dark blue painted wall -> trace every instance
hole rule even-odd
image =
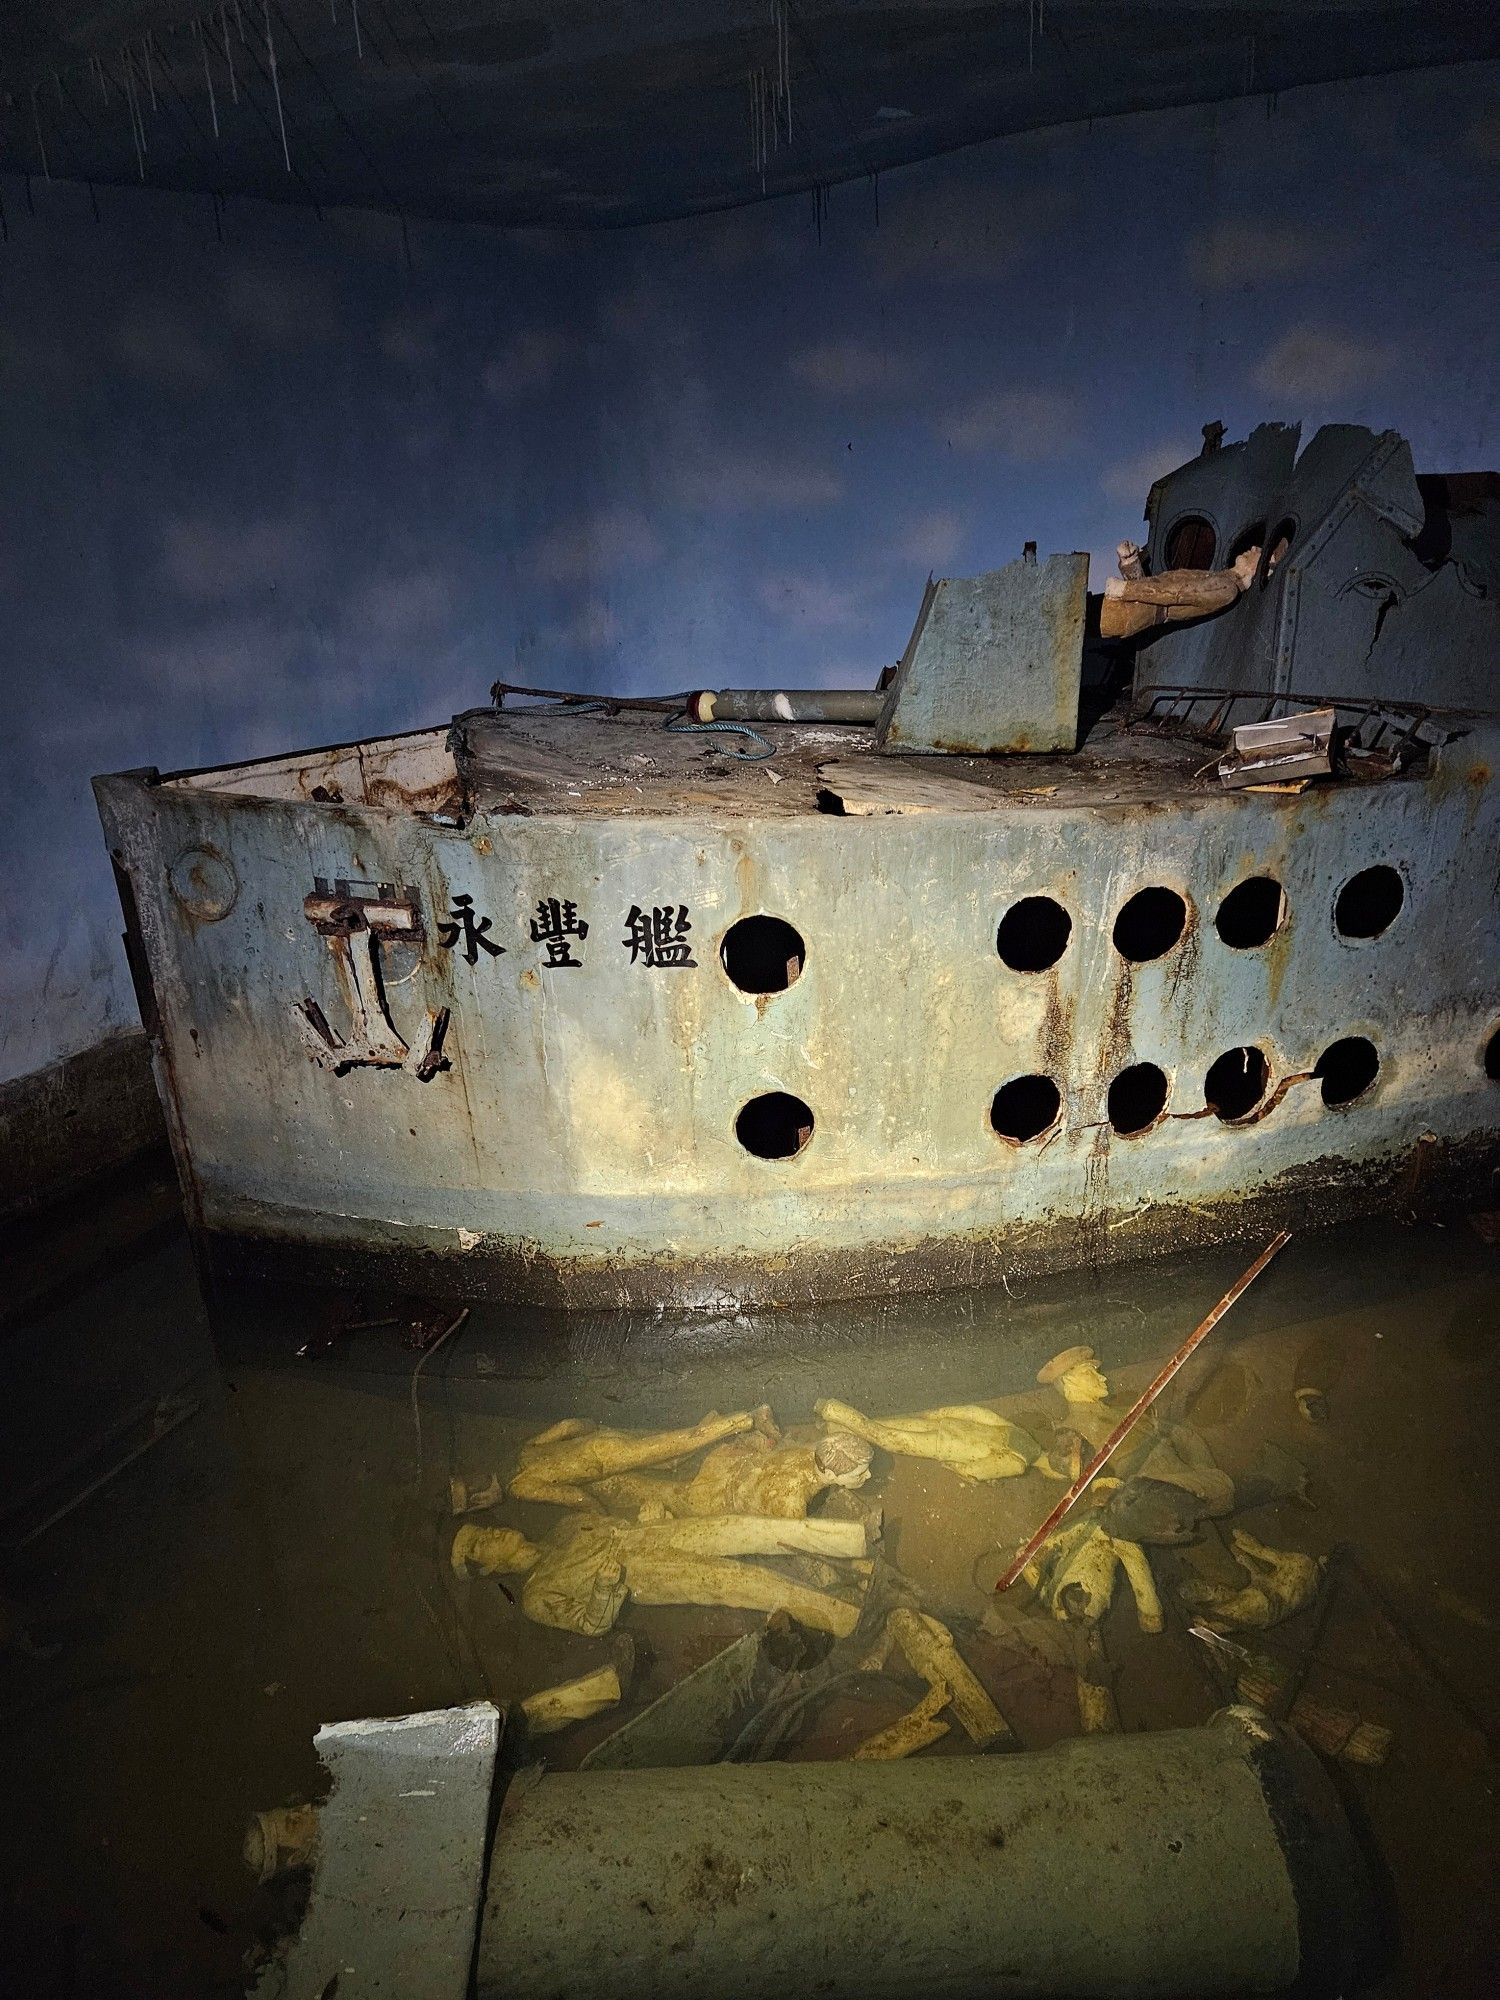
[[[1428,469],[1500,461],[1496,342],[1500,120],[1493,67],[1356,85],[992,144],[885,179],[832,191],[819,240],[810,198],[622,235],[532,238],[426,226],[402,235],[385,219],[231,205],[220,242],[209,205],[147,193],[84,190],[3,183],[10,241],[0,246],[0,597],[7,725],[0,742],[0,1078],[20,1074],[133,1020],[111,883],[86,781],[99,769],[204,764],[437,721],[506,677],[635,691],[737,681],[867,681],[900,651],[928,568],[960,573],[1011,558],[1024,540],[1096,552],[1096,582],[1120,535],[1135,531],[1149,480],[1196,448],[1202,421],[1341,417],[1404,428]]]

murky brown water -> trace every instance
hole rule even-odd
[[[1244,1247],[987,1294],[687,1324],[604,1316],[561,1321],[481,1309],[423,1365],[391,1327],[345,1333],[329,1347],[327,1300],[266,1293],[201,1306],[185,1245],[169,1243],[7,1336],[6,1488],[18,1493],[127,1410],[175,1389],[198,1401],[197,1412],[99,1494],[19,1551],[14,1542],[82,1482],[68,1477],[6,1518],[7,1647],[0,1659],[8,1763],[0,1985],[38,1994],[169,1996],[240,1991],[244,1956],[283,1916],[284,1890],[257,1887],[239,1852],[250,1812],[319,1791],[310,1738],[321,1721],[489,1698],[503,1704],[603,1663],[609,1643],[532,1624],[492,1578],[454,1576],[449,1476],[508,1475],[520,1442],[566,1416],[643,1429],[766,1404],[794,1436],[826,1395],[879,1415],[959,1402],[998,1402],[1046,1443],[1064,1406],[1034,1375],[1050,1354],[1080,1340],[1093,1345],[1120,1399],[1140,1387],[1250,1258]],[[1142,1634],[1122,1579],[1103,1630],[1122,1728],[1142,1730],[1201,1721],[1223,1698],[1209,1654],[1172,1607],[1190,1573],[1239,1581],[1224,1544],[1234,1524],[1279,1549],[1350,1552],[1306,1677],[1305,1694],[1395,1732],[1382,1768],[1338,1767],[1386,1866],[1401,1954],[1378,1988],[1384,1996],[1489,1993],[1500,1951],[1492,1884],[1497,1848],[1493,1694],[1500,1598],[1491,1538],[1496,1492],[1492,1428],[1500,1383],[1500,1258],[1459,1222],[1446,1229],[1367,1225],[1294,1241],[1173,1387],[1173,1407],[1242,1486],[1271,1443],[1306,1468],[1306,1499],[1278,1499],[1208,1528],[1193,1547],[1149,1551],[1169,1617],[1164,1634]],[[1019,1596],[995,1610],[993,1575],[1062,1489],[1039,1474],[974,1486],[938,1464],[876,1452],[866,1499],[884,1508],[883,1549],[943,1621],[1025,1745],[1038,1746],[1080,1729],[1075,1679],[1046,1614]],[[618,1625],[636,1641],[636,1674],[619,1709],[547,1739],[548,1761],[565,1767],[716,1649],[761,1621],[746,1611],[626,1606]],[[828,1702],[790,1754],[834,1758],[915,1703],[921,1684],[896,1678]],[[542,1537],[560,1510],[506,1502],[474,1519]],[[1308,1612],[1245,1642],[1285,1662],[1308,1646]],[[1323,1389],[1327,1421],[1305,1418],[1292,1392]],[[927,1757],[970,1748],[956,1728]]]

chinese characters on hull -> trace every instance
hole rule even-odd
[[[625,935],[621,941],[631,964],[654,969],[697,968],[691,940],[692,922],[687,905],[652,905],[646,910],[633,903],[624,917]],[[530,939],[544,948],[543,969],[580,969],[584,960],[573,951],[588,937],[590,927],[572,900],[547,895],[539,900],[529,924]],[[458,951],[471,966],[478,965],[480,952],[497,959],[508,949],[490,938],[494,919],[475,910],[470,894],[455,895],[447,920],[437,924],[437,944],[448,952]]]
[[[583,961],[571,954],[570,941],[576,938],[580,943],[588,936],[588,922],[579,920],[576,903],[551,897],[537,902],[537,914],[530,923],[530,934],[533,941],[542,943],[546,951],[545,968],[579,968]]]
[[[697,966],[688,937],[691,926],[687,906],[653,906],[648,913],[633,903],[625,919],[627,934],[622,942],[630,950],[631,962],[655,968],[673,969]]]
[[[449,915],[449,921],[438,925],[438,942],[443,949],[453,951],[462,937],[462,954],[471,966],[476,965],[480,949],[493,958],[503,955],[505,948],[486,937],[493,923],[489,917],[477,917],[470,895],[461,894],[454,897],[454,906]]]

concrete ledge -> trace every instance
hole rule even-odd
[[[139,1029],[114,1035],[86,1050],[24,1076],[0,1083],[0,1218],[8,1219],[35,1211],[70,1194],[149,1149],[165,1143],[166,1131],[152,1073],[147,1038]]]

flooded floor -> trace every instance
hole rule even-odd
[[[968,1295],[727,1319],[555,1318],[483,1308],[420,1362],[406,1325],[346,1325],[390,1310],[268,1290],[202,1303],[186,1242],[171,1233],[5,1332],[3,1655],[8,1811],[1,1822],[0,1987],[33,1995],[197,1995],[240,1992],[247,1964],[288,1917],[288,1885],[258,1885],[240,1851],[251,1813],[320,1793],[311,1737],[321,1722],[491,1698],[501,1705],[609,1662],[619,1633],[633,1640],[634,1670],[620,1706],[546,1739],[547,1761],[564,1769],[725,1644],[764,1622],[754,1611],[625,1603],[611,1634],[593,1638],[529,1621],[517,1577],[455,1573],[452,1481],[509,1480],[521,1443],[568,1417],[635,1431],[768,1406],[784,1436],[816,1438],[814,1403],[831,1396],[877,1418],[950,1404],[989,1403],[1066,1459],[1068,1406],[1036,1373],[1058,1351],[1087,1342],[1122,1408],[1244,1268],[1255,1245]],[[1293,1240],[1171,1388],[1168,1414],[1236,1485],[1235,1512],[1203,1523],[1193,1543],[1147,1548],[1167,1629],[1146,1634],[1123,1576],[1101,1629],[1122,1729],[1190,1725],[1221,1704],[1243,1662],[1189,1632],[1184,1584],[1244,1585],[1228,1541],[1237,1528],[1274,1549],[1337,1558],[1326,1603],[1233,1639],[1279,1668],[1305,1666],[1301,1698],[1392,1732],[1385,1763],[1333,1765],[1382,1858],[1396,1953],[1374,1989],[1384,1996],[1489,1994],[1499,1960],[1493,1692],[1500,1618],[1493,1424],[1500,1409],[1500,1257],[1457,1218],[1448,1228],[1366,1224]],[[1064,1488],[1041,1472],[972,1483],[936,1461],[874,1450],[870,1482],[812,1509],[879,1521],[879,1550],[941,1620],[1025,1747],[1038,1747],[1081,1729],[1075,1662],[1064,1630],[1023,1584],[996,1605],[994,1578]],[[813,1711],[789,1756],[837,1758],[915,1705],[924,1688],[898,1661]],[[465,1519],[543,1541],[570,1509],[506,1499]],[[79,1506],[48,1520],[120,1458],[144,1445],[159,1421],[167,1432]],[[863,1577],[835,1566],[802,1577],[853,1602]],[[964,1754],[973,1745],[954,1727],[921,1755]]]

